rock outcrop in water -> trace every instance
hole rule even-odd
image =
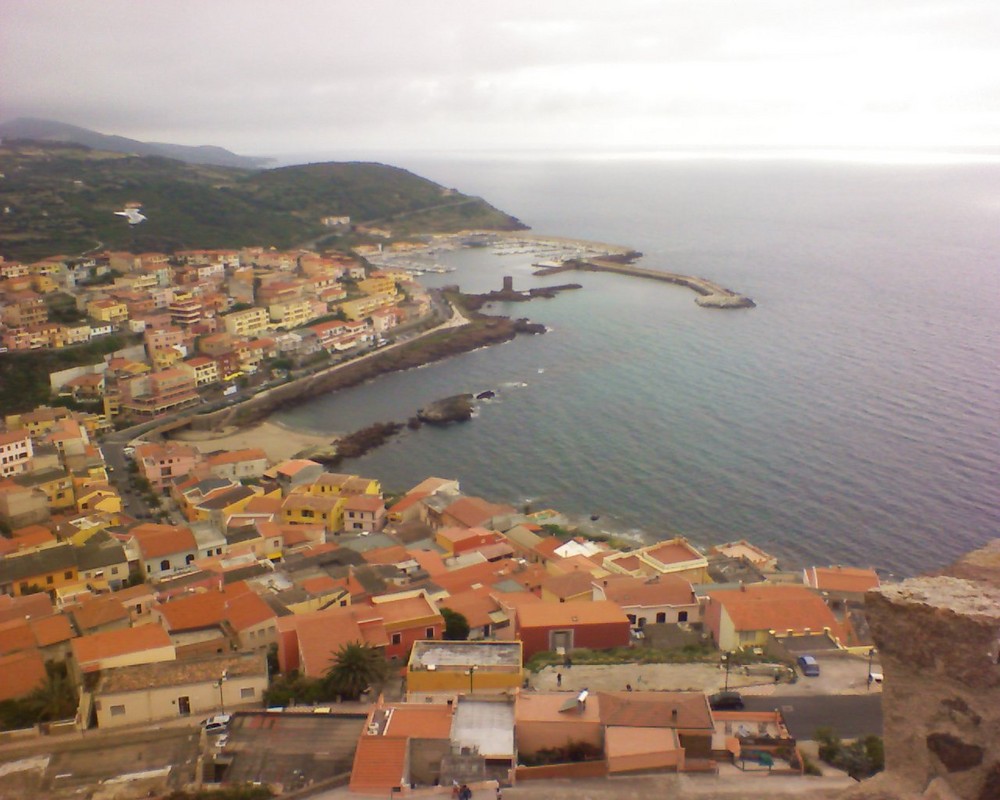
[[[453,422],[466,421],[471,418],[474,407],[472,394],[460,394],[436,401],[418,410],[417,417],[420,421],[428,424],[443,425]]]
[[[886,772],[843,795],[844,800],[911,800],[917,798],[996,800],[1000,797],[1000,539],[985,548],[968,555],[938,575],[921,577],[885,587],[867,596],[867,616],[881,659],[884,676],[883,705]]]

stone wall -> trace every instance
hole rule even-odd
[[[885,773],[844,794],[847,798],[959,798],[970,800],[1000,800],[1000,539],[983,549],[970,554],[940,574],[911,579],[867,595],[867,613],[885,676],[883,695],[884,731],[887,764]]]

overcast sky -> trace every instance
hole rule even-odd
[[[648,150],[692,146],[1000,146],[1000,0],[556,0],[481,2],[474,0],[197,0],[0,0],[0,119],[36,115],[140,139],[223,146],[245,154],[384,152],[411,150]]]

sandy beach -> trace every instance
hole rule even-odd
[[[219,431],[198,431],[186,430],[177,434],[173,438],[191,444],[202,452],[259,447],[265,451],[271,461],[276,462],[291,458],[300,452],[312,447],[328,445],[337,437],[327,434],[310,433],[289,428],[268,420],[245,428],[230,428]]]

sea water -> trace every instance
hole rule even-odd
[[[941,565],[1000,534],[1000,166],[986,163],[893,164],[711,158],[688,160],[412,160],[401,165],[460,191],[481,195],[541,233],[629,245],[645,253],[640,266],[705,276],[756,300],[755,310],[724,311],[698,308],[689,289],[633,277],[578,272],[534,279],[530,255],[498,256],[481,248],[438,257],[457,271],[420,279],[431,286],[457,282],[467,292],[499,288],[502,275],[513,275],[516,289],[575,281],[584,288],[524,304],[497,304],[492,311],[542,321],[551,331],[377,380],[280,413],[282,423],[345,433],[375,421],[404,420],[429,401],[460,392],[497,391],[467,424],[410,432],[342,469],[380,478],[387,489],[401,491],[430,475],[458,478],[465,492],[534,509],[551,507],[648,541],[680,534],[701,545],[746,537],[792,565],[844,563],[912,575]]]

